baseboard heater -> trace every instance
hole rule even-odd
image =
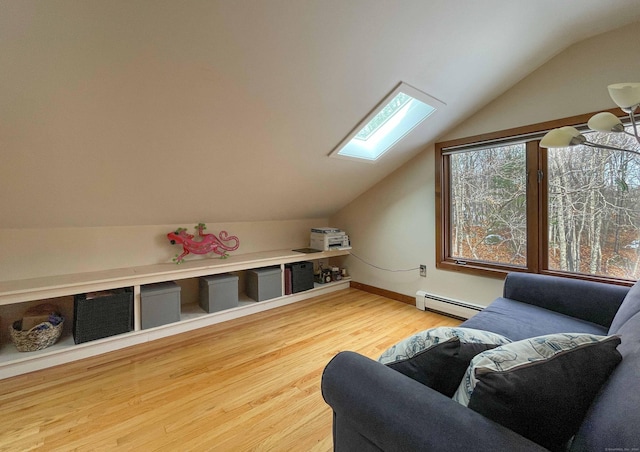
[[[425,291],[420,290],[416,292],[416,308],[423,310],[428,310],[444,314],[450,316],[463,319],[467,319],[473,316],[484,308],[484,306],[457,300],[451,299],[428,293]]]

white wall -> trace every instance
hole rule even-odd
[[[375,265],[392,269],[416,268],[420,264],[427,264],[427,278],[420,278],[417,270],[406,272],[386,272],[371,267],[352,257],[348,258],[346,263],[355,281],[412,296],[418,288],[444,296],[486,304],[502,293],[502,280],[435,269],[435,211],[434,146],[428,146],[422,153],[330,218],[330,223],[349,232],[355,254]],[[607,94],[606,85],[615,82],[640,81],[640,47],[628,45],[637,38],[637,24],[578,43],[555,57],[476,114],[449,134],[442,140],[475,135],[615,107]]]
[[[76,228],[46,228],[0,229],[0,281],[21,279],[162,263],[171,263],[172,258],[183,250],[179,245],[171,245],[165,235],[181,226],[192,231],[197,221],[190,223],[166,225],[114,227]],[[309,228],[328,225],[325,218],[301,220],[222,223],[206,222],[208,228],[205,232],[218,234],[222,229],[240,239],[240,248],[230,254],[244,254],[262,251],[298,248],[309,246]],[[187,259],[202,258],[199,256],[188,256]]]
[[[481,110],[439,141],[485,133],[577,115],[616,107],[608,95],[607,84],[640,81],[640,46],[635,45],[640,24],[637,23],[588,39],[570,47],[549,61]]]

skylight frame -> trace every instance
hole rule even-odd
[[[335,158],[376,163],[414,129],[429,117],[445,106],[443,102],[401,81],[398,86],[385,97],[331,152],[329,156]],[[412,98],[402,106],[381,124],[371,133],[369,138],[373,137],[378,131],[386,126],[391,129],[389,133],[378,138],[377,142],[383,142],[383,146],[374,152],[367,148],[366,142],[355,137],[368,125],[399,93],[404,93]],[[426,114],[416,119],[419,109],[424,109],[430,107]],[[390,124],[399,113],[405,116],[396,119],[396,126],[392,128]],[[403,125],[402,121],[405,117],[407,122]],[[407,119],[409,110],[413,111]]]

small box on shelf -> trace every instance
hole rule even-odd
[[[128,332],[133,330],[133,287],[74,295],[74,311],[73,330],[74,342],[77,344]]]
[[[291,293],[296,293],[311,289],[314,287],[314,277],[313,262],[305,261],[303,262],[298,262],[286,265],[285,267],[291,271]]]
[[[170,323],[176,322],[180,320],[180,305],[181,289],[179,285],[174,282],[170,281],[141,286],[141,306],[140,317],[142,330]]]
[[[199,304],[202,309],[209,313],[220,311],[238,306],[238,283],[239,277],[232,274],[219,274],[199,278]]]
[[[246,282],[245,287],[247,296],[256,301],[263,301],[282,296],[282,273],[280,267],[269,267],[247,270],[246,275]]]

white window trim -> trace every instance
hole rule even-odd
[[[361,121],[354,128],[329,154],[330,157],[348,160],[372,163],[372,164],[378,161],[401,141],[407,135],[425,120],[435,114],[446,105],[441,101],[401,81],[398,86],[392,91]],[[347,155],[342,155],[338,153],[348,145],[355,136],[393,99],[401,92],[404,93],[419,101],[435,109],[402,134],[394,139],[376,158],[358,157]]]

